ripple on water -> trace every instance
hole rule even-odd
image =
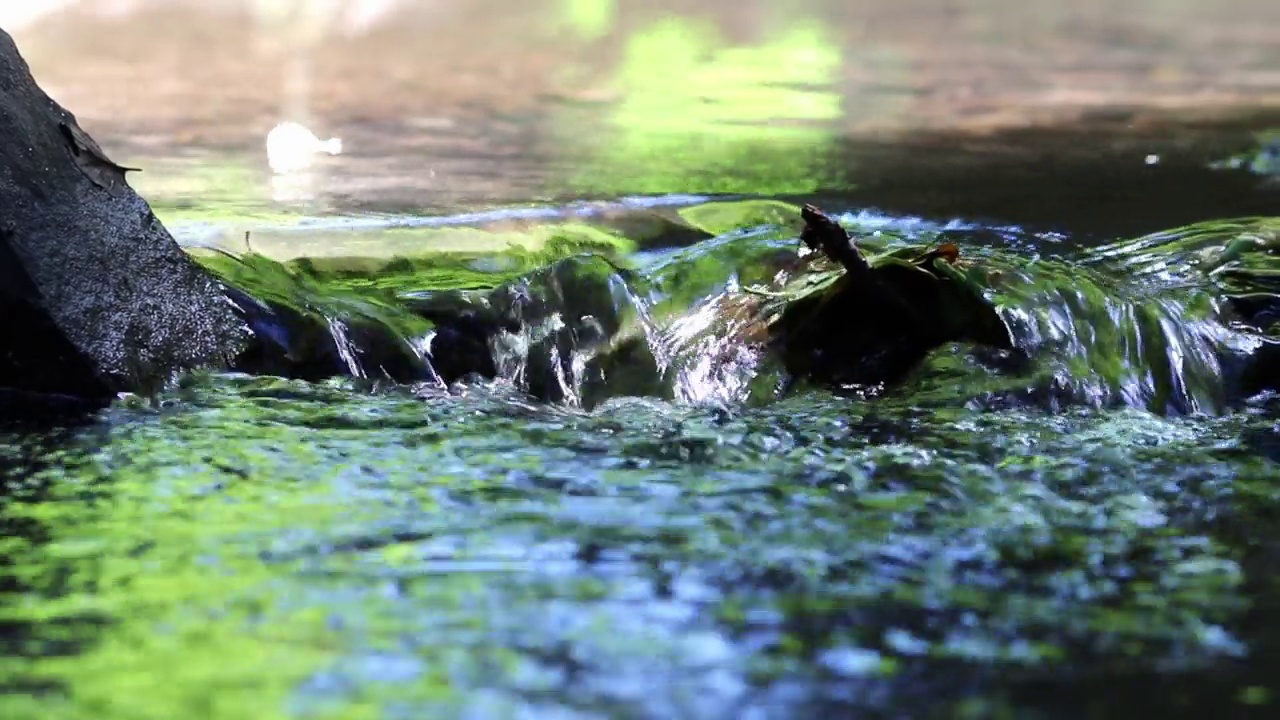
[[[1276,636],[1248,613],[1275,600],[1266,577],[1280,473],[1250,445],[1273,435],[1274,409],[1264,402],[1223,417],[1166,417],[1105,402],[1048,412],[1037,403],[990,403],[977,412],[964,403],[1007,381],[959,350],[943,348],[902,391],[869,402],[808,391],[762,405],[676,403],[655,398],[611,398],[589,409],[534,403],[510,380],[398,389],[352,379],[312,383],[231,375],[199,377],[175,392],[173,406],[154,413],[116,409],[101,424],[15,459],[23,487],[3,504],[5,621],[22,640],[0,671],[3,686],[52,688],[26,702],[32,717],[64,701],[139,717],[239,717],[368,709],[374,716],[769,718],[816,714],[954,714],[980,700],[1014,714],[1037,711],[1077,716],[1087,697],[1036,697],[1032,689],[1068,678],[1111,685],[1118,707],[1148,679],[1171,673],[1204,697],[1227,703],[1217,677],[1246,679],[1237,660],[1275,647]],[[1079,272],[1071,294],[1028,273],[1003,291],[1024,301],[1023,338],[1060,349],[1065,378],[1138,405],[1194,401],[1206,320],[1169,326],[1163,320],[1197,308],[1109,294],[1110,285]],[[688,251],[684,266],[659,257],[649,274],[653,293],[631,292],[650,309],[686,302],[678,272],[756,258],[780,240],[743,234]],[[693,278],[697,298],[721,292],[727,273]],[[1179,362],[1131,374],[1147,351]],[[1050,277],[1069,270],[1045,260]]]

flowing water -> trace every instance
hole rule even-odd
[[[280,15],[287,3],[84,2],[66,15],[5,18],[39,79],[121,163],[145,167],[132,181],[191,253],[242,287],[322,322],[318,338],[264,324],[293,363],[292,378],[207,372],[180,379],[153,408],[126,401],[96,416],[0,426],[0,718],[1068,718],[1274,716],[1280,651],[1280,417],[1272,338],[1280,206],[1273,141],[1257,133],[1280,124],[1276,5],[1262,2],[936,3],[713,2],[327,3],[335,16]],[[773,276],[797,247],[796,202],[819,201],[872,249],[949,241],[991,276],[990,298],[1028,358],[1020,361],[963,343],[943,344],[896,384],[861,394],[794,385],[737,338],[725,298]],[[262,138],[283,117],[343,138],[345,152],[289,179],[266,171]],[[520,320],[476,346],[437,317],[507,287]],[[236,263],[207,249],[256,254]]]

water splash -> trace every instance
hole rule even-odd
[[[986,295],[1012,333],[1019,352],[993,355],[976,347],[947,346],[929,355],[901,390],[922,403],[1029,404],[1054,410],[1073,405],[1134,407],[1165,414],[1222,413],[1239,399],[1242,380],[1259,351],[1269,348],[1264,319],[1280,312],[1280,297],[1266,265],[1276,235],[1273,221],[1241,221],[1179,229],[1108,246],[1073,257],[1028,257],[978,243],[966,244],[961,254],[979,272]],[[648,396],[689,403],[737,403],[775,397],[791,380],[768,352],[746,287],[768,284],[797,261],[795,231],[785,222],[747,225],[688,247],[633,256],[622,265],[602,254],[570,255],[487,290],[426,292],[434,275],[429,261],[395,262],[397,278],[355,279],[356,269],[309,277],[360,295],[393,288],[418,316],[439,324],[430,338],[432,377],[450,380],[474,371],[501,378],[541,400],[589,409],[618,396]],[[846,215],[847,223],[866,232],[858,241],[868,254],[901,250],[946,230],[948,240],[964,241],[959,222],[932,226],[908,217],[900,227],[873,213]],[[339,354],[352,375],[364,377],[358,360],[361,341],[334,334]],[[704,211],[685,215],[730,228],[733,204],[721,202]],[[777,215],[779,202],[765,207],[758,202],[743,208],[744,218]],[[1242,315],[1241,297],[1261,308]],[[473,261],[467,270],[478,282],[484,274]],[[511,263],[489,262],[508,278]],[[1269,387],[1265,374],[1253,371],[1253,382]],[[413,336],[386,332],[413,346]],[[439,362],[451,363],[448,372],[435,374]],[[477,360],[469,342],[484,354]],[[324,294],[314,282],[308,292]]]
[[[359,360],[360,349],[349,337],[347,325],[342,321],[331,317],[328,321],[328,328],[338,355],[345,364],[352,377],[365,378],[367,375]]]

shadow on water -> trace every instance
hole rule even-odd
[[[1280,113],[1258,113],[1215,122],[1117,111],[1077,123],[1001,131],[989,134],[926,132],[880,144],[852,142],[829,161],[846,169],[854,188],[818,192],[819,201],[831,205],[875,208],[891,215],[922,216],[938,221],[959,218],[989,226],[1016,225],[1031,231],[1062,232],[1073,245],[1096,243],[1214,219],[1273,215],[1280,204],[1280,185],[1247,172],[1224,172],[1211,166],[1225,158],[1257,149],[1257,133],[1280,126]]]

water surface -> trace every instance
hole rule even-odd
[[[408,386],[345,377],[318,382],[201,373],[167,392],[159,410],[121,404],[83,422],[4,429],[0,507],[0,716],[16,718],[607,718],[972,717],[1271,716],[1280,635],[1274,622],[1279,465],[1274,395],[1218,401],[1228,381],[1222,368],[1166,362],[1203,328],[1196,294],[1144,295],[1155,278],[1184,270],[1147,254],[1097,282],[1080,249],[1197,221],[1277,215],[1278,187],[1259,174],[1210,169],[1229,154],[1258,151],[1256,132],[1278,124],[1274,3],[1040,3],[600,2],[402,3],[380,20],[348,2],[346,24],[283,22],[264,5],[135,2],[114,16],[92,1],[14,30],[38,77],[120,161],[146,168],[133,181],[184,244],[255,250],[277,258],[376,259],[452,251],[487,252],[490,271],[509,267],[508,245],[542,249],[553,224],[584,223],[645,251],[627,260],[669,273],[690,306],[717,291],[737,243],[761,236],[789,248],[787,227],[743,227],[714,240],[680,229],[678,209],[726,196],[816,200],[863,230],[955,241],[976,258],[1003,251],[1078,281],[1079,293],[1033,294],[1026,311],[1077,313],[1060,338],[1059,385],[993,372],[965,346],[942,347],[902,386],[874,400],[809,389],[770,403],[615,398],[591,409],[536,400],[510,380]],[[348,151],[298,178],[272,178],[261,149],[266,130],[287,116],[343,138]],[[378,283],[357,273],[344,287]]]

